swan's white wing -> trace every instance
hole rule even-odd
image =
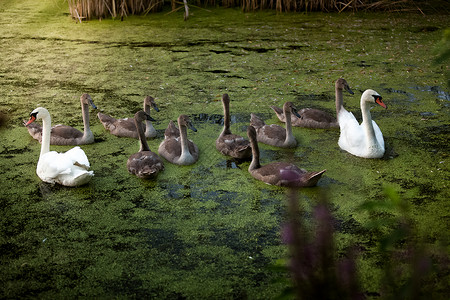
[[[37,174],[43,181],[51,183],[57,182],[66,185],[74,185],[65,182],[76,180],[76,178],[85,173],[91,173],[91,177],[94,172],[86,172],[89,167],[89,162],[83,150],[77,146],[64,153],[58,153],[55,151],[51,151],[41,156],[38,163],[37,170]]]
[[[73,164],[72,160],[64,155],[64,153],[58,153],[55,151],[51,151],[41,156],[38,162],[37,169],[37,173],[39,177],[43,180],[47,182],[55,182],[55,178],[62,174],[70,174]]]
[[[358,122],[352,113],[345,110],[341,111],[338,118],[339,122],[340,130],[339,146],[343,149],[349,151],[349,149],[361,147],[364,143],[365,139],[364,136],[364,132],[362,126]]]
[[[84,169],[89,169],[90,165],[90,164],[87,157],[85,153],[80,147],[77,146],[73,148],[62,154],[64,155],[72,161],[72,164],[76,164],[79,165],[87,167]]]
[[[95,175],[94,174],[93,171],[87,171],[83,168],[78,167],[74,166],[71,171],[71,174],[63,174],[59,176],[58,175],[57,182],[63,185],[70,186],[75,186],[82,185],[90,181],[91,177]]]
[[[383,149],[385,146],[383,135],[379,127],[376,123],[375,121],[372,121],[373,126],[376,138],[380,146],[381,145]]]
[[[360,125],[352,113],[344,109],[341,109],[340,113],[339,111],[338,121],[341,131],[347,127],[352,126],[350,127],[358,126]]]

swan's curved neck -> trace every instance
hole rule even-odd
[[[51,118],[49,115],[45,115],[42,119],[42,133],[41,150],[40,157],[49,152],[50,150],[50,146],[51,126]]]
[[[376,143],[377,142],[372,120],[371,114],[370,111],[370,104],[366,101],[361,101],[360,107],[361,105],[362,119],[362,125],[364,128],[366,134],[368,145],[371,145]]]
[[[284,109],[286,129],[286,133],[285,144],[290,144],[294,142],[295,142],[295,137],[294,137],[292,129],[291,114],[290,108],[288,109]]]
[[[230,114],[229,105],[227,102],[223,101],[224,117],[224,127],[222,132],[221,135],[224,135],[231,134],[230,125]]]
[[[86,104],[82,103],[82,108],[83,124],[84,128],[82,140],[89,140],[94,138],[93,135],[92,131],[90,129],[90,124],[89,126],[90,121],[89,116],[89,109],[88,104]]]
[[[180,161],[184,161],[183,162],[192,160],[193,158],[189,150],[187,134],[187,127],[179,124],[180,136],[181,150]]]
[[[335,96],[336,114],[336,118],[338,118],[341,108],[343,108],[343,90],[337,87],[335,87]]]
[[[150,151],[142,126],[142,122],[135,119],[135,125],[137,129],[140,143],[140,152],[143,151]]]
[[[261,167],[260,162],[260,154],[258,144],[255,136],[254,138],[250,138],[250,140],[252,151],[252,160],[251,162],[248,170],[251,171],[257,169]]]
[[[153,126],[151,121],[146,119],[145,122],[146,126],[145,127],[145,132],[147,135],[152,134],[154,134],[156,131],[154,127]],[[148,104],[144,103],[144,112],[150,115],[150,106]]]

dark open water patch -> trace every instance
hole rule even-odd
[[[12,147],[4,146],[4,148],[0,153],[0,155],[5,155],[2,157],[6,158],[10,158],[14,157],[14,155],[18,154],[22,154],[27,152],[31,152],[32,151],[30,148],[26,147],[22,148],[18,148]]]
[[[189,48],[192,47],[203,47],[218,46],[225,49],[223,50],[211,49],[210,52],[221,54],[231,53],[235,50],[244,50],[248,52],[264,53],[275,50],[275,48],[254,47],[228,46],[231,44],[245,43],[245,40],[233,40],[235,39],[217,41],[208,39],[199,39],[192,41],[181,40],[172,42],[156,42],[152,41],[136,42],[123,42],[113,41],[113,42],[97,40],[74,39],[70,39],[51,37],[46,37],[26,36],[22,39],[27,39],[51,42],[63,42],[79,44],[83,44],[100,45],[105,48],[121,48],[125,47],[133,49],[138,48],[164,48],[171,52],[177,53],[178,52],[191,52]],[[238,54],[243,55],[240,51]],[[297,46],[291,46],[294,48]]]
[[[430,151],[435,152],[444,152],[448,154],[450,153],[450,145],[449,141],[450,133],[450,124],[445,124],[437,126],[429,126],[422,129],[418,135],[420,138],[421,143],[425,145]]]
[[[174,230],[157,228],[151,229],[143,229],[143,235],[147,245],[152,248],[156,248],[162,253],[164,253],[174,257],[174,258],[178,257],[178,258],[182,257],[181,253],[182,254],[186,248],[184,243],[178,238]],[[173,263],[175,266],[178,262],[173,261]]]
[[[414,102],[418,101],[417,100],[414,94],[401,90],[388,87],[386,87],[382,89],[387,93],[394,94],[398,94],[404,96],[400,101],[398,97],[393,98],[398,102],[405,102],[405,100],[410,103]]]
[[[176,199],[178,200],[190,198],[191,196],[190,186],[174,183],[173,182],[160,180],[159,184],[163,190],[167,191],[167,197],[170,199]]]
[[[218,50],[212,49],[208,51],[215,53],[216,54],[221,54],[232,53],[232,51],[228,50]]]
[[[433,184],[433,182],[423,180],[419,178],[409,179],[392,176],[382,176],[384,181],[397,184],[406,191],[412,191],[409,192],[408,201],[417,206],[423,206],[425,207],[429,204],[440,200],[434,196],[440,192]]]
[[[366,61],[359,61],[361,62],[356,62],[356,65],[359,67],[371,67],[372,65],[367,63]]]
[[[370,234],[370,231],[357,221],[351,216],[346,220],[342,219],[335,219],[334,224],[334,229],[338,232],[347,234],[358,235],[363,235]]]
[[[240,230],[233,230],[233,228],[224,227],[220,228],[220,227],[211,228],[214,233],[214,235],[210,237],[210,243],[214,245],[223,246],[230,248],[237,253],[246,253],[251,254],[251,259],[254,259],[254,262],[261,267],[265,267],[270,263],[261,251],[270,246],[277,246],[281,244],[280,235],[280,230],[279,226],[275,226],[264,231],[260,231],[251,227],[245,228],[244,233]]]
[[[242,47],[243,50],[248,51],[259,53],[265,53],[270,51],[274,51],[276,49],[274,48],[270,48],[254,47]]]
[[[410,27],[410,31],[414,33],[427,32],[433,32],[441,29],[441,27],[433,26],[421,26],[417,27],[413,26],[414,27]]]
[[[416,86],[410,88],[421,91],[430,92],[434,94],[439,100],[443,100],[445,102],[443,103],[445,107],[450,107],[450,94],[440,87],[438,86]]]
[[[217,70],[206,70],[205,72],[217,74],[225,74],[230,73],[229,71],[225,70],[221,70],[215,69]]]
[[[289,46],[282,47],[282,49],[293,50],[302,50],[303,48],[307,48],[311,46],[303,45],[287,45]]]
[[[192,115],[193,122],[198,123],[218,124],[223,125],[224,120],[222,119],[224,118],[223,115],[217,114],[213,114],[199,113],[201,114],[196,114]]]
[[[245,162],[251,160],[251,158],[247,159],[238,159],[229,157],[228,159],[224,159],[219,162],[216,166],[216,167],[224,169],[242,169],[240,165]]]
[[[219,125],[223,126],[224,124],[224,116],[221,114],[211,114],[202,113],[198,114],[193,114],[191,115],[193,122],[198,123],[216,124]],[[240,123],[249,124],[250,120],[250,113],[231,113],[230,118],[230,123],[233,124]],[[258,112],[258,116],[262,116],[267,119],[271,117],[272,115],[268,113],[264,114],[259,114]],[[245,129],[246,131],[246,126]]]

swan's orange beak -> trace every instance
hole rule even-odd
[[[29,121],[24,125],[27,126],[36,120],[36,116],[35,115],[31,115]]]
[[[385,105],[382,101],[382,97],[381,96],[377,96],[376,98],[375,96],[375,102],[384,108],[387,109],[386,103]]]

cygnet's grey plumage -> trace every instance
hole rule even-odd
[[[121,137],[139,138],[137,130],[135,124],[134,118],[116,119],[108,115],[99,112],[97,115],[106,130],[107,130],[112,134],[116,136]],[[150,108],[152,107],[155,111],[160,112],[153,97],[147,95],[144,99],[144,112],[150,115]],[[153,118],[145,119],[145,138],[151,138],[156,137],[157,133],[155,129],[152,124]]]
[[[330,114],[322,110],[311,108],[304,108],[298,111],[300,118],[293,114],[292,113],[291,118],[292,126],[296,127],[315,128],[325,129],[330,128],[339,128],[339,123],[338,125],[337,119]],[[345,79],[340,78],[335,82],[336,112],[337,116],[340,108],[339,104],[343,102],[343,89],[353,95],[354,94]],[[278,118],[281,122],[285,122],[286,118],[281,108],[275,106],[271,106]]]
[[[198,160],[199,154],[199,150],[197,146],[192,141],[188,140],[187,135],[187,127],[196,132],[197,130],[193,125],[190,119],[187,115],[180,115],[177,120],[179,128],[175,131],[175,127],[172,121],[169,124],[168,129],[166,129],[165,138],[161,143],[158,150],[159,155],[163,157],[170,162],[174,164],[183,165],[189,165],[193,164]]]
[[[260,155],[255,128],[253,126],[249,126],[247,130],[248,137],[249,137],[252,149],[252,160],[248,170],[251,175],[256,179],[271,185],[284,186],[307,187],[315,186],[322,175],[327,170],[323,170],[318,172],[307,172],[306,170],[299,168],[293,164],[285,162],[275,162],[264,165],[260,165]]]
[[[95,109],[97,108],[94,103],[90,95],[85,93],[81,95],[80,99],[81,105],[84,128],[83,132],[77,129],[67,125],[63,125],[59,124],[52,127],[50,135],[50,145],[78,145],[89,144],[94,142],[94,136],[90,128],[89,123],[89,104]],[[28,125],[27,129],[30,135],[35,139],[42,143],[42,126],[35,122]]]
[[[285,116],[287,116],[285,128],[275,124],[266,125],[264,121],[254,114],[251,114],[250,125],[254,127],[256,131],[257,135],[257,141],[266,144],[278,147],[287,148],[291,148],[297,146],[297,142],[294,136],[292,130],[290,114],[298,115],[297,111],[295,107],[292,102],[287,102],[283,105],[283,109]]]
[[[224,112],[224,127],[221,133],[216,141],[216,149],[221,153],[225,155],[240,159],[251,158],[251,149],[249,141],[238,135],[232,133],[230,127],[230,111],[229,107],[230,101],[228,94],[223,94],[222,99],[223,106]]]
[[[159,156],[155,153],[150,150],[144,133],[143,126],[142,122],[149,119],[151,117],[143,111],[138,111],[135,115],[134,119],[138,134],[140,143],[140,147],[139,152],[133,154],[128,158],[127,163],[127,168],[130,173],[144,179],[151,179],[156,177],[160,171],[164,170],[164,166],[163,162]]]

